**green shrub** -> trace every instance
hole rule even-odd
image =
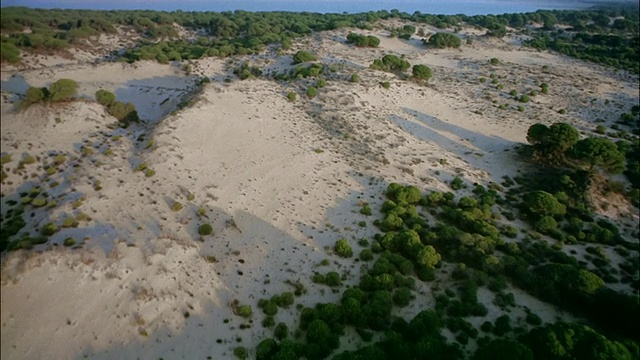
[[[113,116],[121,122],[125,124],[132,122],[139,122],[139,117],[137,111],[134,105],[130,103],[124,103],[119,101],[115,101],[112,105],[108,107],[108,113]]]
[[[45,236],[50,236],[54,234],[58,231],[58,227],[53,223],[48,223],[44,225],[41,230],[41,234]]]
[[[282,340],[288,337],[289,333],[288,326],[284,323],[282,322],[277,324],[274,330],[274,335],[277,339]]]
[[[549,233],[552,231],[557,229],[557,223],[552,216],[544,216],[536,222],[536,230],[542,233]]]
[[[491,58],[489,62],[490,62],[491,65],[499,65],[500,63],[499,59],[495,58]]]
[[[360,260],[365,261],[369,261],[373,259],[373,253],[371,249],[363,249],[360,254],[359,256]]]
[[[182,209],[183,207],[183,205],[179,202],[175,201],[171,206],[171,210],[174,211],[178,211]]]
[[[74,238],[70,237],[64,239],[63,244],[64,246],[69,247],[74,246],[76,244],[76,240]]]
[[[116,95],[111,92],[105,90],[99,89],[95,94],[96,101],[100,104],[108,108],[116,102]]]
[[[602,125],[598,125],[595,130],[596,133],[601,134],[605,134],[606,132],[606,127]]]
[[[20,60],[20,51],[14,44],[7,42],[3,41],[0,45],[0,58],[3,62],[6,61],[9,63],[18,63]],[[3,25],[4,27],[4,22]]]
[[[278,310],[277,304],[275,302],[271,301],[265,301],[267,302],[263,304],[262,309],[265,315],[272,316],[277,314]]]
[[[198,234],[204,236],[211,235],[213,231],[213,229],[211,225],[209,224],[203,224],[198,227]]]
[[[347,42],[354,44],[359,47],[378,47],[379,43],[380,43],[380,39],[374,36],[369,36],[353,33],[349,33],[347,36]]]
[[[390,88],[390,83],[387,81],[383,81],[385,82],[381,82],[380,84],[383,88],[388,89]]]
[[[4,165],[11,162],[12,160],[12,155],[8,153],[5,153],[0,156],[0,165]]]
[[[306,50],[299,50],[293,57],[293,62],[294,64],[298,64],[306,62],[314,61],[318,58]]]
[[[289,101],[294,102],[296,99],[297,98],[297,94],[294,92],[290,92],[287,95],[287,99],[288,97]]]
[[[284,308],[288,308],[290,305],[294,304],[294,294],[290,292],[284,292],[278,296],[274,296],[271,300],[275,302],[277,306]]]
[[[241,305],[236,308],[236,315],[247,318],[251,317],[252,313],[252,309],[251,306],[247,305]]]
[[[52,102],[59,102],[71,100],[73,98],[77,95],[77,91],[78,85],[74,80],[68,79],[60,79],[52,84],[49,90],[49,100]]]
[[[306,91],[306,96],[310,98],[312,98],[316,96],[317,94],[317,88],[313,87],[309,87]]]
[[[351,246],[348,244],[347,240],[343,238],[344,239],[340,239],[335,243],[334,248],[335,253],[340,256],[346,258],[351,257],[353,254]]]
[[[530,100],[529,96],[525,94],[524,94],[519,97],[518,101],[522,103],[528,103]]]
[[[540,90],[542,94],[548,94],[549,86],[547,83],[542,83],[540,86],[541,90]]]
[[[450,185],[453,190],[458,190],[462,188],[463,184],[463,183],[462,179],[456,176],[451,182]]]
[[[35,207],[42,207],[46,205],[47,205],[47,199],[43,198],[36,198],[30,203]]]
[[[403,59],[395,55],[388,54],[380,59],[375,59],[370,67],[371,69],[384,71],[389,72],[398,71],[403,72],[410,68],[410,63]]]
[[[340,276],[337,272],[333,271],[328,273],[327,273],[325,277],[325,284],[329,286],[334,287],[338,286],[341,284],[341,280]]]
[[[41,103],[47,100],[48,94],[48,90],[45,88],[29,87],[26,93],[24,98],[21,103],[21,107],[25,108],[33,104],[37,103]]]
[[[461,43],[461,39],[454,34],[448,33],[444,33],[440,32],[433,35],[429,38],[428,42],[423,39],[423,43],[431,45],[438,48],[454,47],[455,48],[460,47]]]
[[[325,284],[326,281],[325,276],[319,273],[315,273],[312,277],[312,282],[314,283],[321,284]]]
[[[352,74],[349,81],[352,82],[359,82],[360,80],[360,79],[359,75],[354,73],[355,74]]]
[[[432,73],[430,68],[428,66],[424,65],[414,65],[412,69],[413,77],[414,78],[420,80],[428,80],[432,77]]]
[[[244,360],[248,358],[248,352],[246,348],[241,346],[237,347],[236,347],[233,352],[236,357],[241,360]]]

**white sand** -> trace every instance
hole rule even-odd
[[[232,73],[225,60],[207,59],[193,62],[194,74],[213,78],[191,106],[168,116],[194,88],[195,75],[187,78],[180,67],[143,62],[134,65],[81,63],[30,70],[2,69],[2,152],[12,153],[14,161],[4,166],[10,176],[2,187],[3,205],[30,187],[22,184],[24,175],[37,185],[42,179],[49,152],[70,154],[60,172],[47,178],[61,184],[47,192],[58,201],[52,210],[36,209],[26,230],[34,235],[43,224],[83,212],[92,218],[75,228],[61,229],[49,242],[59,244],[70,235],[79,241],[87,237],[82,250],[40,245],[41,252],[16,252],[3,257],[1,311],[2,358],[160,358],[228,358],[236,345],[252,348],[272,330],[262,328],[257,299],[294,289],[284,281],[302,281],[309,293],[296,301],[308,306],[340,296],[310,282],[313,271],[348,273],[347,285],[358,282],[359,265],[330,255],[329,249],[340,236],[350,240],[357,255],[361,249],[354,240],[374,235],[373,218],[358,214],[358,204],[366,200],[376,210],[382,202],[381,192],[391,181],[420,185],[424,190],[448,189],[447,182],[458,174],[469,183],[497,181],[524,168],[511,149],[525,140],[527,127],[537,122],[569,121],[588,133],[595,128],[595,118],[604,118],[609,125],[620,115],[619,105],[637,102],[638,78],[626,80],[603,68],[556,55],[518,48],[505,41],[477,39],[459,50],[425,50],[416,39],[410,42],[382,37],[380,49],[356,49],[343,43],[347,29],[320,35],[317,42],[303,40],[284,57],[256,56],[251,61],[278,72],[290,68],[290,55],[302,47],[314,51],[325,62],[344,64],[315,99],[305,99],[303,86],[259,79],[223,83]],[[120,100],[133,102],[148,125],[125,130],[112,127],[116,120],[91,101],[48,107],[34,106],[23,113],[14,111],[9,101],[29,87],[48,85],[61,77],[78,80],[81,94],[90,99],[98,88],[114,91]],[[370,62],[387,53],[405,54],[410,63],[431,65],[434,77],[426,87],[368,68]],[[550,83],[550,95],[538,95],[519,112],[507,92],[537,87],[540,82]],[[241,318],[233,315],[229,303],[235,299],[254,308],[253,327],[240,331]],[[517,292],[518,302],[536,310],[546,322],[555,317],[554,309]],[[23,153],[41,157],[39,162],[13,173]],[[297,310],[280,311],[277,319],[296,329]],[[198,225],[211,222],[215,235],[202,237],[196,233]],[[142,161],[157,173],[150,178],[134,170]],[[504,87],[501,92],[491,85],[490,73],[495,73]],[[285,98],[288,91],[296,91],[299,99],[292,104]],[[81,156],[81,145],[95,148],[93,155]],[[350,73],[359,73],[360,83],[348,83]],[[487,60],[497,56],[504,64],[492,67]],[[177,200],[185,207],[176,213],[169,208]],[[431,302],[427,288],[417,301]],[[331,260],[331,266],[316,268],[325,257]],[[391,89],[379,87],[380,81],[390,81]],[[196,213],[201,206],[207,212],[203,218]],[[365,229],[356,225],[361,220],[368,221]],[[550,67],[548,74],[541,70],[542,64]],[[565,116],[556,112],[565,107]]]

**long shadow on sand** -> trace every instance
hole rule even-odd
[[[457,125],[409,108],[401,108],[407,116],[389,115],[389,120],[411,135],[422,141],[435,144],[443,150],[451,153],[463,160],[469,161],[471,155],[476,159],[482,156],[482,161],[475,161],[473,166],[492,173],[494,172],[507,173],[516,171],[515,162],[511,161],[507,164],[507,151],[514,148],[517,143],[497,136],[489,136],[469,130]]]
[[[257,300],[287,291],[294,292],[294,287],[288,283],[301,283],[311,293],[315,291],[310,280],[314,265],[326,257],[324,252],[304,243],[266,221],[246,211],[236,211],[233,215],[215,207],[209,214],[216,233],[200,242],[189,239],[175,239],[180,243],[198,247],[200,256],[190,261],[201,263],[211,271],[205,277],[214,277],[221,285],[211,289],[205,289],[210,295],[198,294],[199,284],[195,279],[202,278],[201,274],[195,273],[186,274],[187,284],[179,284],[180,291],[172,295],[175,305],[172,313],[160,312],[156,316],[146,318],[145,330],[148,336],[139,335],[136,324],[131,324],[131,329],[123,331],[121,336],[110,340],[111,346],[107,348],[90,343],[84,344],[75,359],[134,359],[183,358],[187,359],[232,358],[233,348],[241,345],[253,350],[257,340],[272,336],[272,330],[259,325],[264,316],[257,306]],[[233,314],[229,304],[235,299],[252,306],[254,314],[249,320]],[[276,319],[296,326],[300,312],[293,306],[288,309],[280,309]],[[142,308],[156,307],[160,299],[151,299],[138,305]],[[162,291],[154,288],[154,281],[145,284],[153,294]],[[174,274],[172,281],[180,281],[184,274]],[[127,320],[115,320],[115,313],[112,320],[127,326]],[[305,296],[294,299],[296,303],[304,302]],[[239,328],[241,324],[250,326],[243,330]],[[185,310],[189,310],[189,316],[182,316]],[[170,317],[175,320],[169,322],[164,317]]]

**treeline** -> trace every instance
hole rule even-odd
[[[542,31],[549,36],[549,42],[543,35],[530,44],[539,48],[548,48],[587,60],[637,71],[638,55],[638,11],[634,7],[581,11],[541,11],[523,14],[481,15],[435,15],[384,10],[357,14],[334,14],[271,12],[254,13],[245,11],[225,12],[94,11],[90,10],[49,10],[12,7],[4,8],[0,16],[0,29],[4,34],[1,39],[3,61],[19,62],[19,48],[60,50],[72,45],[80,39],[104,33],[115,33],[118,25],[132,28],[146,39],[134,49],[130,49],[121,57],[128,62],[145,59],[155,59],[162,62],[213,56],[225,57],[260,52],[269,44],[280,43],[286,48],[290,47],[293,39],[314,32],[349,27],[371,29],[378,20],[394,18],[442,28],[456,28],[464,23],[486,29],[489,36],[505,36],[508,27],[528,32],[527,25],[542,24]],[[200,32],[204,35],[194,41],[176,40],[178,36],[174,23]],[[584,33],[562,39],[563,43],[556,43],[554,39],[565,36],[554,30],[559,23],[570,26],[573,32]],[[396,36],[408,39],[415,31],[414,25],[407,25],[391,32]],[[365,46],[376,46],[367,38],[352,39]],[[154,43],[159,39],[170,39],[160,43]]]
[[[583,32],[571,33],[565,32],[552,34],[546,33],[538,34],[531,40],[524,43],[527,45],[542,50],[550,49],[572,57],[605,65],[628,70],[636,74],[640,73],[640,37],[637,36],[631,37],[615,34],[591,34]]]

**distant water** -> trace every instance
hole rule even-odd
[[[390,10],[394,9],[411,14],[417,11],[427,14],[441,14],[450,15],[454,14],[477,15],[531,12],[541,9],[553,10],[558,9],[580,9],[588,7],[594,4],[585,1],[569,0],[437,0],[407,0],[387,1],[365,0],[218,0],[107,0],[1,0],[2,7],[11,6],[23,6],[43,8],[63,8],[108,10],[117,9],[144,9],[172,11],[176,10],[191,11],[216,11],[214,12],[241,10],[250,11],[278,11],[336,13],[355,13],[382,10]]]

